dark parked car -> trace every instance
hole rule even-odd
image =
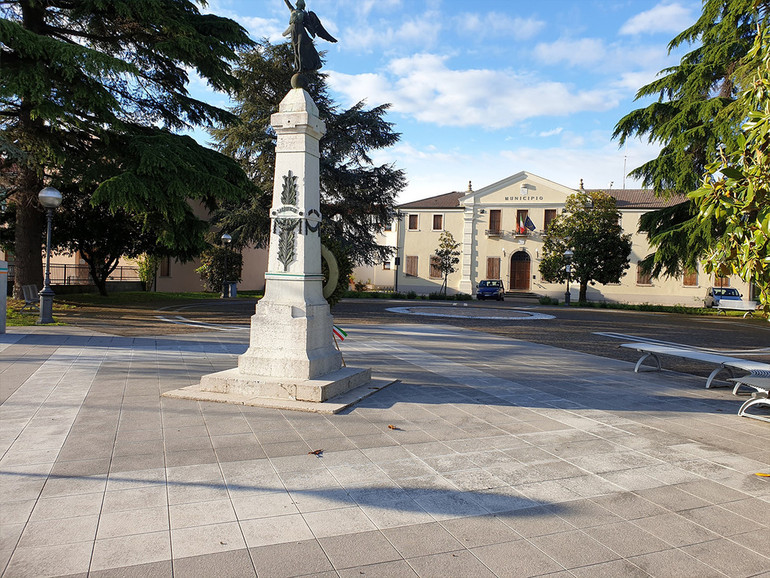
[[[483,280],[478,283],[476,295],[478,300],[495,299],[499,301],[503,301],[505,292],[504,286],[502,280]]]

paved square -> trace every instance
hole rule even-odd
[[[735,415],[740,402],[728,389],[704,390],[702,378],[671,372],[634,374],[633,364],[445,326],[419,325],[351,326],[342,348],[347,364],[372,368],[374,376],[400,380],[336,416],[162,398],[161,393],[196,383],[201,375],[233,367],[247,346],[248,331],[208,332],[193,335],[134,338],[110,336],[72,327],[12,328],[0,338],[0,568],[6,577],[74,575],[219,576],[730,576],[761,576],[770,574],[770,480],[755,473],[770,473],[770,425]]]

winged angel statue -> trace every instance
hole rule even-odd
[[[289,26],[282,36],[290,36],[295,58],[295,69],[298,74],[308,71],[314,71],[322,68],[321,60],[312,40],[316,35],[330,42],[337,43],[336,39],[327,32],[314,12],[305,10],[305,0],[296,0],[296,9],[289,0],[284,0],[291,13]]]

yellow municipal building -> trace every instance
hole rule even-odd
[[[527,172],[521,172],[475,191],[469,186],[466,192],[453,192],[403,204],[398,207],[399,217],[387,227],[380,239],[381,244],[395,248],[392,259],[371,267],[358,267],[354,273],[355,280],[368,282],[371,287],[426,294],[439,291],[443,280],[441,274],[432,262],[442,231],[449,231],[460,246],[461,253],[457,271],[448,277],[448,292],[473,294],[479,281],[485,279],[502,279],[508,292],[532,293],[563,300],[566,286],[545,281],[539,271],[547,225],[564,209],[566,198],[578,191]],[[646,235],[637,232],[639,220],[644,213],[679,201],[665,201],[654,196],[650,190],[602,190],[616,199],[624,231],[633,235],[629,269],[619,283],[589,286],[587,296],[590,301],[603,301],[670,305],[701,306],[710,286],[734,286],[748,299],[754,299],[752,288],[735,276],[716,277],[705,273],[701,267],[677,278],[665,277],[653,279],[641,272],[638,263],[651,252]],[[571,287],[572,300],[577,300],[578,287],[573,283]],[[529,229],[524,225],[528,217],[531,222]]]

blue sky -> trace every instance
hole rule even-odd
[[[470,180],[475,190],[523,170],[576,189],[582,177],[587,188],[623,187],[624,173],[657,156],[657,148],[637,140],[621,150],[610,135],[621,117],[644,104],[633,100],[637,89],[654,79],[659,71],[678,62],[683,52],[668,54],[667,42],[698,19],[701,7],[700,0],[306,0],[308,10],[314,11],[339,42],[335,45],[317,39],[318,48],[327,51],[325,68],[334,100],[347,107],[364,98],[369,106],[392,103],[388,119],[402,136],[399,144],[374,156],[377,163],[393,163],[406,171],[409,184],[399,197],[400,203],[467,188]],[[238,20],[255,39],[267,37],[274,42],[285,42],[280,33],[287,27],[289,11],[282,0],[210,0],[207,11]],[[207,94],[199,82],[190,87],[195,95],[226,107],[227,99],[221,95]],[[640,183],[626,178],[625,188],[637,188]]]

